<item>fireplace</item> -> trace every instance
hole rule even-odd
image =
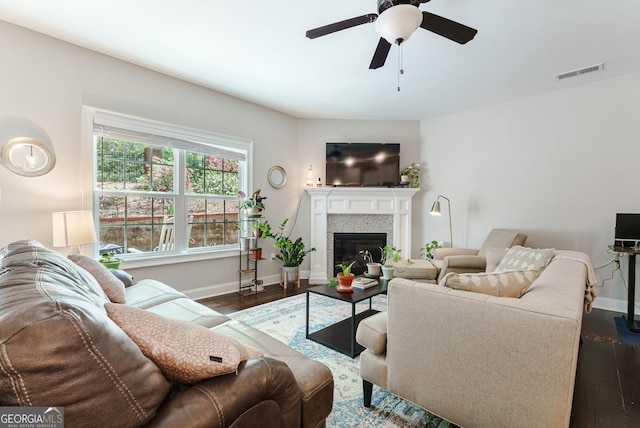
[[[310,196],[310,244],[318,250],[310,254],[310,267],[309,284],[326,284],[334,271],[332,266],[334,259],[333,233],[344,233],[351,232],[368,233],[387,232],[386,243],[402,250],[404,254],[411,254],[411,198],[421,189],[413,188],[335,188],[329,187],[313,188],[307,187],[306,191]]]
[[[335,266],[338,264],[347,264],[356,261],[352,268],[352,273],[359,275],[363,274],[366,270],[366,265],[360,252],[367,249],[372,256],[374,261],[379,261],[381,257],[381,248],[386,245],[387,233],[333,233],[334,251],[334,270],[333,275],[336,276],[341,269]]]

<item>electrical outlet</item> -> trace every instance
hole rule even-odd
[[[620,265],[619,254],[616,253],[614,257],[614,261],[616,270],[619,269],[620,269]]]
[[[270,261],[276,261],[275,253],[271,253],[270,256]]]

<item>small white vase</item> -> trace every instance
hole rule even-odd
[[[408,183],[410,180],[409,176],[407,175],[401,175],[400,181],[403,183]]]
[[[379,263],[367,263],[367,267],[368,273],[369,275],[376,276],[380,275],[382,265]]]

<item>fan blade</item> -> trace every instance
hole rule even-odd
[[[373,22],[377,19],[378,15],[376,14],[367,14],[365,15],[341,21],[331,24],[306,31],[306,37],[312,39],[329,34],[346,29],[360,25]]]
[[[385,39],[381,37],[369,67],[369,69],[376,69],[382,67],[385,63],[387,57],[391,47],[391,44]]]
[[[423,19],[420,27],[461,44],[465,44],[474,38],[478,30],[472,28],[437,15],[424,11],[423,12]]]

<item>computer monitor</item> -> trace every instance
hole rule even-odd
[[[615,240],[614,245],[621,247],[640,247],[640,214],[628,213],[616,213]]]

